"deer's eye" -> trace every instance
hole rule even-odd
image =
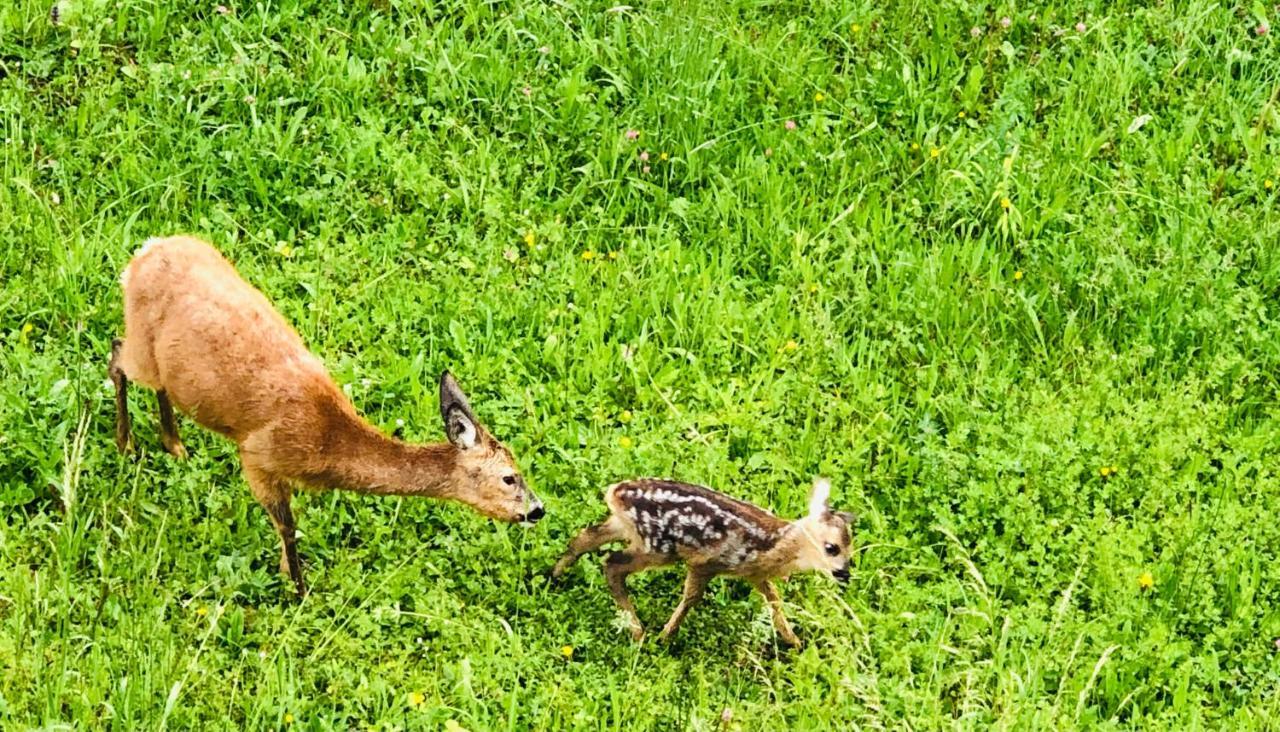
[[[826,543],[824,546],[824,550],[828,556],[834,557],[839,555],[840,551],[839,547],[831,543]]]
[[[503,477],[503,482],[508,485],[515,485],[516,479],[514,475],[507,475]]]

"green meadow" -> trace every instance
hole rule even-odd
[[[591,730],[1276,729],[1280,724],[1280,54],[1271,4],[1080,2],[681,0],[670,2],[445,0],[15,0],[0,4],[0,726],[6,729]],[[455,504],[334,492],[300,494],[294,503],[311,594],[300,602],[278,570],[278,538],[242,478],[234,445],[182,418],[187,463],[161,452],[154,395],[132,391],[137,458],[115,453],[107,352],[122,326],[118,273],[145,238],[179,231],[209,239],[278,306],[371,422],[416,441],[442,440],[436,379],[451,368],[486,425],[511,448],[549,513],[535,528],[492,523]],[[545,574],[574,532],[604,516],[603,487],[642,474],[700,482],[795,518],[814,475],[830,476],[836,507],[859,513],[852,582],[797,575],[780,588],[804,648],[781,648],[760,598],[745,584],[718,579],[670,646],[629,640],[593,556],[552,587]],[[679,599],[682,574],[666,569],[630,580],[641,616],[654,632]]]

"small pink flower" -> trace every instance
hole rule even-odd
[[[521,89],[524,96],[529,97],[532,95],[532,90],[530,86],[525,86]]]
[[[784,123],[785,129],[790,130],[795,130],[797,125],[794,120],[787,119]]]
[[[639,155],[639,160],[646,162],[649,160],[649,153],[646,151],[642,151]]]
[[[647,164],[642,167],[642,171],[645,175],[646,174],[650,173],[651,167]]]
[[[626,139],[631,140],[636,140],[640,135],[640,131],[636,129],[628,129],[625,133]]]
[[[215,8],[215,12],[220,15],[225,16],[230,14],[230,9],[225,5],[218,4]]]
[[[1269,24],[1264,20],[1257,25],[1255,29],[1255,34],[1258,36],[1264,36],[1268,34],[1270,30]]]
[[[538,50],[540,54],[545,55],[549,54],[551,50],[549,46],[543,45]]]
[[[1076,23],[1074,27],[1078,33],[1085,33],[1087,28],[1086,24],[1082,21]]]
[[[244,97],[244,102],[248,105],[252,105],[256,104],[256,96],[249,94]]]
[[[981,36],[983,32],[983,28],[975,26],[970,29],[970,35],[975,38]]]
[[[767,157],[771,157],[773,153],[773,151],[771,147],[765,149],[764,154]]]
[[[1007,16],[1000,19],[999,23],[1002,28],[1007,29],[1011,27],[1012,21],[1010,17]]]

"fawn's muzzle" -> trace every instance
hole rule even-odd
[[[540,503],[534,505],[527,513],[522,515],[518,521],[532,524],[540,520],[545,514],[544,507]]]
[[[845,564],[838,569],[832,572],[833,577],[842,583],[847,583],[850,578],[849,564]]]

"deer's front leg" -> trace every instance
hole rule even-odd
[[[772,582],[768,580],[760,580],[753,583],[763,596],[771,607],[774,626],[785,643],[793,647],[799,647],[801,642],[792,629],[784,613],[781,598]]]
[[[306,587],[301,564],[296,547],[296,529],[290,505],[292,493],[289,483],[246,462],[243,466],[245,475],[254,496],[264,508],[280,536],[281,544],[281,571],[287,574],[294,583],[299,597],[306,595]]]

